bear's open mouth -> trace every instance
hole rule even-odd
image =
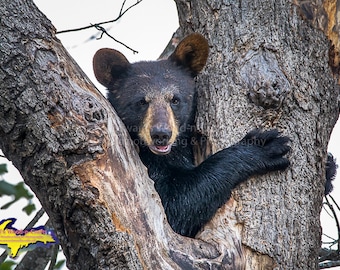
[[[160,155],[164,155],[168,154],[171,150],[171,148],[172,144],[163,146],[150,145],[149,148],[154,154]]]

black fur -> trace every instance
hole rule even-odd
[[[337,165],[335,160],[332,154],[328,153],[327,161],[326,166],[326,178],[325,191],[325,195],[327,195],[331,193],[333,189],[332,181],[335,179],[336,175]]]
[[[190,144],[190,137],[185,138],[183,133],[181,140],[188,140],[188,147],[176,146],[168,155],[162,156],[153,155],[145,146],[141,148],[140,156],[146,167],[147,165],[150,178],[155,181],[155,187],[161,198],[169,222],[174,231],[185,236],[194,237],[203,225],[210,220],[217,210],[220,207],[230,198],[232,189],[251,176],[258,175],[277,170],[284,170],[289,165],[289,161],[282,156],[290,150],[286,143],[290,140],[280,135],[278,131],[274,130],[263,132],[256,130],[251,132],[242,140],[239,143],[218,152],[210,157],[197,167],[194,166],[192,160],[192,148]]]

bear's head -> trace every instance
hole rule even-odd
[[[194,78],[205,66],[209,51],[208,42],[202,35],[195,33],[188,36],[180,42],[173,54],[166,60],[130,63],[123,54],[116,50],[104,48],[96,52],[93,61],[94,72],[98,81],[108,89],[108,99],[126,126],[132,138],[140,145],[146,145],[154,153],[160,155],[168,154],[180,133],[185,131],[192,116],[195,103],[195,83]]]

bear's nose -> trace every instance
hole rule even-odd
[[[172,132],[170,129],[162,127],[155,127],[151,129],[150,135],[153,141],[154,145],[159,146],[166,146],[171,138]]]

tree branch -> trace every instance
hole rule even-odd
[[[340,261],[331,261],[329,262],[324,262],[319,264],[320,269],[324,269],[331,268],[335,267],[340,266]]]
[[[128,49],[132,51],[133,53],[137,53],[139,52],[135,50],[130,47],[124,43],[118,40],[108,33],[107,31],[102,25],[116,22],[126,14],[129,10],[142,2],[144,0],[137,0],[137,2],[133,4],[126,9],[124,11],[124,5],[125,7],[126,0],[124,0],[121,6],[121,8],[119,14],[115,19],[98,23],[88,25],[88,26],[81,27],[72,29],[57,31],[56,34],[60,34],[73,32],[80,31],[92,28],[94,28],[101,32],[100,37],[96,39],[101,39],[103,35],[104,34],[105,34],[116,42],[124,46]]]
[[[337,239],[331,239],[334,241],[329,243],[332,245],[337,244],[337,250],[332,250],[331,247],[328,249],[325,248],[321,249],[319,261],[323,262],[327,260],[331,260],[333,264],[327,263],[321,263],[319,264],[320,268],[325,268],[334,267],[339,259],[340,257],[340,225],[339,220],[337,216],[337,214],[334,208],[332,203],[329,201],[328,196],[329,196],[335,205],[338,209],[339,211],[339,206],[331,195],[329,195],[325,197],[326,201],[325,205],[327,205],[330,210],[332,214],[331,216],[335,219],[336,226],[338,235]]]
[[[71,32],[80,31],[92,28],[96,28],[96,26],[106,24],[113,23],[117,21],[128,11],[132,8],[141,3],[144,0],[136,0],[138,1],[127,8],[127,9],[123,11],[123,8],[125,4],[126,0],[124,0],[124,1],[121,7],[119,14],[116,18],[111,20],[93,24],[87,26],[76,28],[64,30],[58,31],[57,30],[56,34],[60,34],[67,33]]]
[[[116,42],[124,46],[128,49],[132,51],[133,53],[137,53],[139,52],[135,50],[130,47],[124,43],[116,39],[111,35],[107,32],[105,28],[99,25],[94,25],[97,30],[101,31],[101,34],[99,38],[96,39],[101,39],[103,35],[104,34],[105,34],[115,41]]]
[[[52,250],[51,255],[51,259],[50,264],[48,270],[53,270],[55,265],[56,265],[58,253],[59,251],[59,245],[53,245],[51,246]]]

